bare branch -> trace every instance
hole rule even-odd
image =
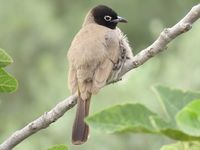
[[[200,4],[194,6],[186,16],[175,25],[173,27],[164,29],[154,43],[139,53],[131,60],[125,64],[119,76],[119,80],[116,80],[116,82],[120,80],[122,76],[128,72],[129,71],[140,66],[152,57],[166,49],[168,43],[181,34],[190,30],[192,26],[193,23],[200,18]],[[76,105],[77,95],[78,94],[76,94],[67,98],[59,103],[52,109],[48,112],[45,113],[37,119],[27,125],[23,128],[19,130],[14,133],[0,145],[0,150],[10,150],[27,138],[33,134],[41,130],[42,129],[47,128],[50,124],[54,122],[62,116],[63,116],[65,112],[66,112],[74,106]]]
[[[152,57],[166,49],[167,49],[167,44],[170,42],[179,35],[188,31],[192,28],[192,24],[197,20],[199,19],[200,15],[200,4],[198,4],[191,9],[185,17],[172,27],[171,28],[167,28],[162,31],[160,35],[155,41],[153,44],[139,52],[132,60],[126,63],[121,72],[119,76],[119,78],[121,77],[129,71],[140,66]]]
[[[10,150],[16,146],[18,144],[28,137],[42,129],[47,128],[50,124],[54,122],[62,116],[63,116],[65,112],[72,108],[72,107],[76,105],[77,95],[78,94],[76,94],[67,98],[59,103],[52,109],[48,112],[46,112],[41,116],[37,119],[33,121],[27,125],[23,128],[19,130],[14,133],[0,145],[0,150]]]

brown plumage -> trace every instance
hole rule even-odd
[[[116,27],[118,22],[127,22],[123,18],[119,18],[115,12],[111,9],[106,6],[100,5],[90,10],[86,17],[82,27],[73,40],[71,44],[70,48],[68,52],[69,68],[69,72],[68,81],[69,87],[72,93],[78,92],[79,96],[77,103],[77,107],[76,118],[74,122],[73,130],[72,135],[72,143],[78,145],[83,143],[87,141],[89,130],[88,125],[84,122],[84,118],[89,115],[89,110],[90,100],[92,95],[97,93],[108,81],[115,80],[123,65],[127,59],[131,59],[133,55],[129,46],[127,39],[120,30],[120,29]]]

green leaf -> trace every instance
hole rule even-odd
[[[161,148],[160,150],[199,150],[200,148],[200,143],[198,142],[176,142],[178,143],[166,145]]]
[[[13,61],[11,57],[2,49],[0,47],[0,67],[4,67],[12,63]]]
[[[0,92],[11,92],[15,91],[18,85],[17,80],[9,74],[6,72],[1,68],[0,69]]]
[[[176,121],[176,114],[189,103],[195,99],[196,99],[200,98],[200,94],[199,92],[185,91],[178,89],[172,89],[167,87],[161,86],[156,86],[154,89],[158,97],[158,99],[162,107],[166,117],[165,119],[166,123],[166,126],[158,126],[162,128],[160,128],[160,132],[165,135],[171,138],[178,140],[186,141],[195,140],[200,140],[200,136],[189,135],[179,128]]]
[[[50,148],[47,149],[49,150],[68,150],[67,146],[65,145],[58,145],[54,146]]]
[[[147,108],[141,104],[127,104],[114,106],[104,110],[91,116],[86,119],[87,123],[92,127],[101,131],[106,131],[107,133],[124,132],[136,132],[149,133],[162,134],[167,136],[173,139],[186,141],[195,140],[200,140],[200,136],[189,135],[181,130],[178,126],[176,122],[175,116],[182,108],[194,99],[200,98],[200,93],[196,92],[185,91],[175,89],[171,89],[166,87],[160,86],[156,86],[154,89],[159,97],[159,101],[164,112],[166,117],[161,118],[158,114],[154,113]]]
[[[158,97],[159,102],[160,102],[162,107],[168,120],[175,124],[175,114],[176,114],[185,106],[190,102],[195,99],[196,99],[200,98],[200,93],[198,92],[187,91],[183,91],[178,89],[172,89],[167,87],[161,86],[160,85],[155,87],[154,88],[156,93]]]
[[[86,120],[92,127],[105,131],[109,133],[120,132],[131,132],[129,131],[136,132],[142,132],[151,133],[156,132],[156,130],[152,121],[153,117],[157,117],[157,115],[151,111],[141,104],[126,104],[122,105],[117,105],[110,108],[104,110],[94,115],[87,118]]]
[[[195,136],[200,136],[200,100],[195,100],[190,103],[179,112],[176,117],[178,126],[179,126],[181,130],[190,135]]]

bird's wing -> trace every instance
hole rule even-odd
[[[92,93],[97,93],[99,89],[103,87],[106,83],[106,82],[110,75],[112,71],[113,67],[113,65],[117,62],[119,55],[119,38],[115,35],[117,35],[116,32],[112,31],[110,31],[106,33],[105,38],[105,48],[107,52],[107,57],[102,61],[100,63],[97,67],[94,74],[93,80]]]
[[[111,72],[113,67],[113,63],[108,59],[107,59],[99,65],[96,70],[93,78],[92,93],[95,94],[99,91],[99,89],[103,87],[105,85],[108,78]]]
[[[77,83],[76,70],[71,66],[69,67],[68,82],[68,86],[72,94],[74,94],[77,90]]]

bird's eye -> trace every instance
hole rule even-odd
[[[104,16],[104,19],[107,21],[111,21],[112,17],[110,16]]]

